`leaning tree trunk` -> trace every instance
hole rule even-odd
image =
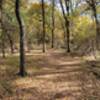
[[[54,48],[54,44],[55,38],[54,34],[55,26],[55,18],[54,14],[55,6],[55,0],[52,0],[52,43],[51,47]]]
[[[20,0],[16,0],[15,5],[16,6],[15,9],[16,17],[19,25],[20,35],[20,66],[19,75],[21,75],[23,77],[25,74],[25,59],[24,46],[24,26],[22,20],[20,16]]]
[[[46,48],[45,39],[46,34],[45,29],[45,9],[44,0],[41,1],[42,5],[42,25],[43,33],[42,31],[43,37],[42,36],[43,47],[43,51],[44,53]]]

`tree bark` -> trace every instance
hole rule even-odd
[[[43,44],[43,54],[46,50],[45,37],[46,36],[45,25],[45,9],[44,0],[41,1],[42,5],[42,26],[43,30],[42,35],[43,33],[43,40],[42,38]]]
[[[0,0],[0,24],[1,22],[0,26],[2,31],[1,40],[1,45],[2,53],[2,57],[5,58],[6,57],[5,54],[5,42],[4,35],[4,31],[3,18],[3,0]]]
[[[55,7],[55,0],[52,0],[52,43],[51,47],[54,48],[55,36],[54,36],[55,24],[55,18],[54,14],[56,13],[54,13]]]
[[[5,44],[2,38],[2,57],[5,58],[6,58],[5,51]]]
[[[67,13],[67,24],[66,28],[67,32],[67,52],[70,52],[70,31],[69,26],[70,28],[69,24],[70,26],[69,22],[69,18],[68,20],[69,14],[69,0],[65,0],[65,4]]]
[[[20,16],[20,0],[16,0],[15,5],[16,7],[15,8],[16,18],[18,22],[19,26],[20,34],[20,64],[19,75],[23,76],[21,77],[25,76],[25,58],[24,45],[24,26],[22,20]]]
[[[100,26],[97,16],[97,11],[95,5],[93,8],[93,14],[95,19],[96,27],[96,46],[99,51],[100,49],[100,28],[99,24]]]
[[[9,42],[12,55],[14,52],[14,44],[10,34],[8,32],[7,35]]]
[[[96,0],[86,0],[87,3],[90,7],[93,13],[94,19],[95,19],[96,27],[96,46],[97,50],[100,50],[100,24],[97,17],[97,13],[96,4]]]
[[[66,47],[68,54],[70,51],[70,36],[69,25],[69,21],[65,13],[63,5],[61,0],[59,0],[62,11],[65,22],[66,32],[65,36],[66,40]]]

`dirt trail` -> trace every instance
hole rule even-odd
[[[34,65],[39,67],[39,70],[34,71],[32,68],[32,67],[27,68],[29,74],[27,77],[23,78],[17,78],[12,81],[12,84],[14,87],[12,96],[6,97],[5,96],[4,100],[92,100],[91,98],[95,98],[93,100],[99,100],[97,97],[97,93],[99,93],[99,90],[97,90],[95,83],[98,81],[94,79],[96,78],[89,72],[88,71],[84,65],[85,65],[85,62],[79,57],[74,57],[66,56],[66,55],[59,52],[53,52],[49,51],[51,52],[41,55],[41,56],[39,55],[33,58],[32,56],[31,61],[33,62],[31,62],[27,60],[27,63],[31,63],[34,62]]]

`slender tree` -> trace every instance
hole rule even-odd
[[[96,48],[99,49],[100,49],[100,42],[99,44],[100,40],[100,25],[99,21],[97,17],[97,12],[96,5],[100,2],[97,0],[86,0],[86,1],[90,8],[93,13],[94,19],[95,19],[96,27]],[[98,1],[98,2],[97,3],[97,1]]]
[[[11,36],[7,31],[6,33],[9,41],[11,53],[12,55],[14,52],[14,44],[13,40]]]
[[[62,1],[63,0],[59,0],[62,11],[65,22],[66,31],[65,38],[67,51],[69,54],[70,50],[70,36],[69,25],[69,21],[67,16],[66,15]],[[67,7],[67,9],[68,9],[68,8]]]
[[[20,66],[19,75],[23,76],[21,77],[25,76],[25,59],[24,46],[24,27],[20,14],[20,0],[16,0],[15,5],[15,11],[17,20],[19,25],[20,35]]]
[[[44,53],[46,49],[45,38],[46,34],[45,27],[45,7],[44,0],[41,0],[42,6],[42,25],[43,33],[42,31],[43,35],[43,39],[42,37],[43,45],[43,51]]]
[[[0,25],[2,33],[1,38],[1,45],[2,53],[2,57],[5,58],[5,38],[4,34],[5,36],[4,31],[3,18],[3,0],[0,0]]]
[[[65,0],[65,4],[67,13],[67,18],[66,16],[67,20],[67,24],[66,28],[67,32],[67,52],[70,52],[70,31],[69,26],[70,28],[69,24],[70,26],[69,17],[69,6],[70,0]]]
[[[52,0],[52,43],[51,47],[54,48],[54,42],[55,38],[54,34],[55,26],[55,12],[54,14],[55,6],[55,0]]]

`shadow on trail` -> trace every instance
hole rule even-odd
[[[51,52],[49,53],[36,55],[30,55],[26,56],[26,69],[29,74],[27,77],[23,78],[21,78],[16,75],[15,74],[18,69],[18,64],[15,68],[14,63],[11,63],[11,62],[6,65],[3,60],[2,65],[4,65],[7,71],[3,72],[3,75],[5,75],[7,82],[8,80],[11,86],[12,84],[12,93],[9,95],[11,96],[4,96],[4,99],[10,100],[11,99],[16,100],[20,99],[27,100],[67,100],[81,100],[81,99],[85,100],[85,99],[97,97],[97,93],[100,93],[100,92],[96,91],[99,90],[95,87],[94,82],[94,76],[88,70],[86,67],[86,62],[85,62],[79,57],[73,56],[75,57],[73,57],[69,55],[67,56],[63,53],[56,53]],[[94,100],[98,100],[100,99],[96,99]],[[2,79],[4,79],[3,76]]]

